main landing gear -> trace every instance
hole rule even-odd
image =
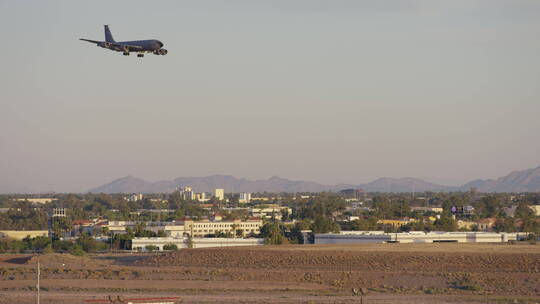
[[[144,54],[142,53],[138,54],[137,53],[137,57],[141,57],[140,58],[144,57]]]
[[[123,52],[124,57],[125,56],[129,56],[131,54],[128,52]]]

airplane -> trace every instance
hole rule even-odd
[[[115,41],[112,35],[108,25],[104,25],[105,37],[105,41],[98,41],[81,38],[79,40],[85,41],[96,44],[97,46],[119,52],[122,51],[124,56],[128,56],[132,52],[138,52],[137,57],[144,57],[144,52],[150,52],[156,55],[165,55],[169,52],[167,50],[162,48],[164,44],[160,41],[155,39],[149,40],[130,41],[118,42]]]

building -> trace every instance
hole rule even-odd
[[[196,237],[203,237],[207,235],[215,235],[222,233],[236,235],[244,237],[250,234],[259,234],[263,224],[261,219],[252,219],[245,221],[238,220],[226,221],[209,221],[211,220],[194,221],[188,219],[183,221],[184,225],[184,234]]]
[[[186,200],[190,200],[190,201],[195,199],[195,194],[193,191],[192,187],[188,186],[186,186],[181,188],[180,188],[179,192],[182,198],[182,199]]]
[[[506,242],[510,241],[521,240],[527,237],[527,233],[503,233],[481,232],[420,232],[398,233],[386,233],[379,231],[346,231],[332,234],[315,234],[314,239],[315,244],[357,243],[425,243],[448,242]]]
[[[66,208],[53,208],[52,218],[53,217],[66,217]]]
[[[535,216],[540,216],[540,205],[532,205],[528,207],[534,212]]]
[[[48,237],[50,233],[46,230],[30,230],[26,231],[20,230],[14,231],[16,230],[2,230],[4,231],[0,231],[0,238],[8,238],[17,240],[21,240],[27,237],[34,238],[39,236]]]
[[[441,207],[410,207],[411,211],[428,212],[438,213],[442,213],[443,212],[443,208]]]
[[[517,205],[513,205],[511,206],[503,207],[502,209],[506,216],[510,217],[514,217],[516,211],[518,206]]]
[[[132,194],[127,197],[123,198],[129,202],[134,202],[143,200],[143,195],[140,193],[136,194]]]
[[[178,238],[186,236],[199,237],[204,237],[209,235],[228,234],[233,236],[244,237],[251,235],[256,235],[260,233],[260,229],[263,224],[261,219],[249,219],[246,221],[237,220],[223,221],[219,215],[215,215],[212,220],[203,220],[195,221],[191,219],[185,219],[180,221],[168,222],[145,222],[145,229],[157,233],[162,230],[168,236]],[[125,233],[127,228],[134,229],[138,223],[134,221],[110,221],[108,225],[108,230],[115,234]]]
[[[206,202],[210,200],[209,196],[208,198],[205,192],[200,192],[202,193],[196,193],[195,195],[195,199],[199,202]]]
[[[251,193],[240,193],[239,199],[239,203],[249,203],[251,200]]]
[[[249,209],[249,212],[252,217],[267,218],[267,219],[274,218],[278,220],[282,220],[282,216],[284,212],[290,215],[292,214],[292,209],[288,207],[284,206],[274,205],[267,205],[266,208],[253,208]]]
[[[0,213],[6,213],[10,211],[20,212],[23,209],[19,208],[0,208]],[[33,208],[36,209],[38,208]]]
[[[50,203],[57,200],[56,198],[19,198],[15,200],[18,201],[25,201],[34,204],[43,204]]]
[[[351,203],[351,208],[354,210],[356,210],[363,207],[364,203],[361,201],[353,201],[349,202]]]
[[[416,220],[411,218],[402,218],[404,219],[392,220],[388,220],[384,219],[382,220],[378,220],[377,223],[378,224],[385,226],[390,226],[394,228],[398,228],[402,226],[410,224],[416,222]]]
[[[272,199],[268,197],[251,197],[251,201],[259,201],[264,202],[269,201]]]
[[[163,251],[163,246],[170,244],[176,245],[177,249],[190,248],[199,248],[220,247],[243,246],[255,246],[264,244],[264,239],[258,238],[241,239],[235,238],[195,238],[181,237],[177,238],[173,237],[157,237],[153,238],[140,237],[132,239],[132,251],[148,251],[148,246],[153,246],[157,247],[159,251]]]
[[[224,189],[214,189],[214,196],[217,200],[222,201],[225,199],[225,194]]]
[[[478,227],[478,226],[477,222],[472,221],[458,220],[457,219],[457,223],[458,229],[466,229],[470,230],[474,228],[475,226]]]
[[[496,222],[496,218],[484,218],[476,221],[477,226],[480,231],[491,231]]]

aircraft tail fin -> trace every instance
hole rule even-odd
[[[110,42],[114,43],[115,41],[112,35],[108,25],[104,25],[105,35],[105,40],[106,42]]]

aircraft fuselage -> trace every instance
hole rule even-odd
[[[98,46],[112,50],[116,51],[125,52],[153,52],[159,50],[163,47],[163,43],[158,40],[153,39],[153,40],[126,41],[122,42],[114,42],[114,44],[107,42],[101,42]]]

